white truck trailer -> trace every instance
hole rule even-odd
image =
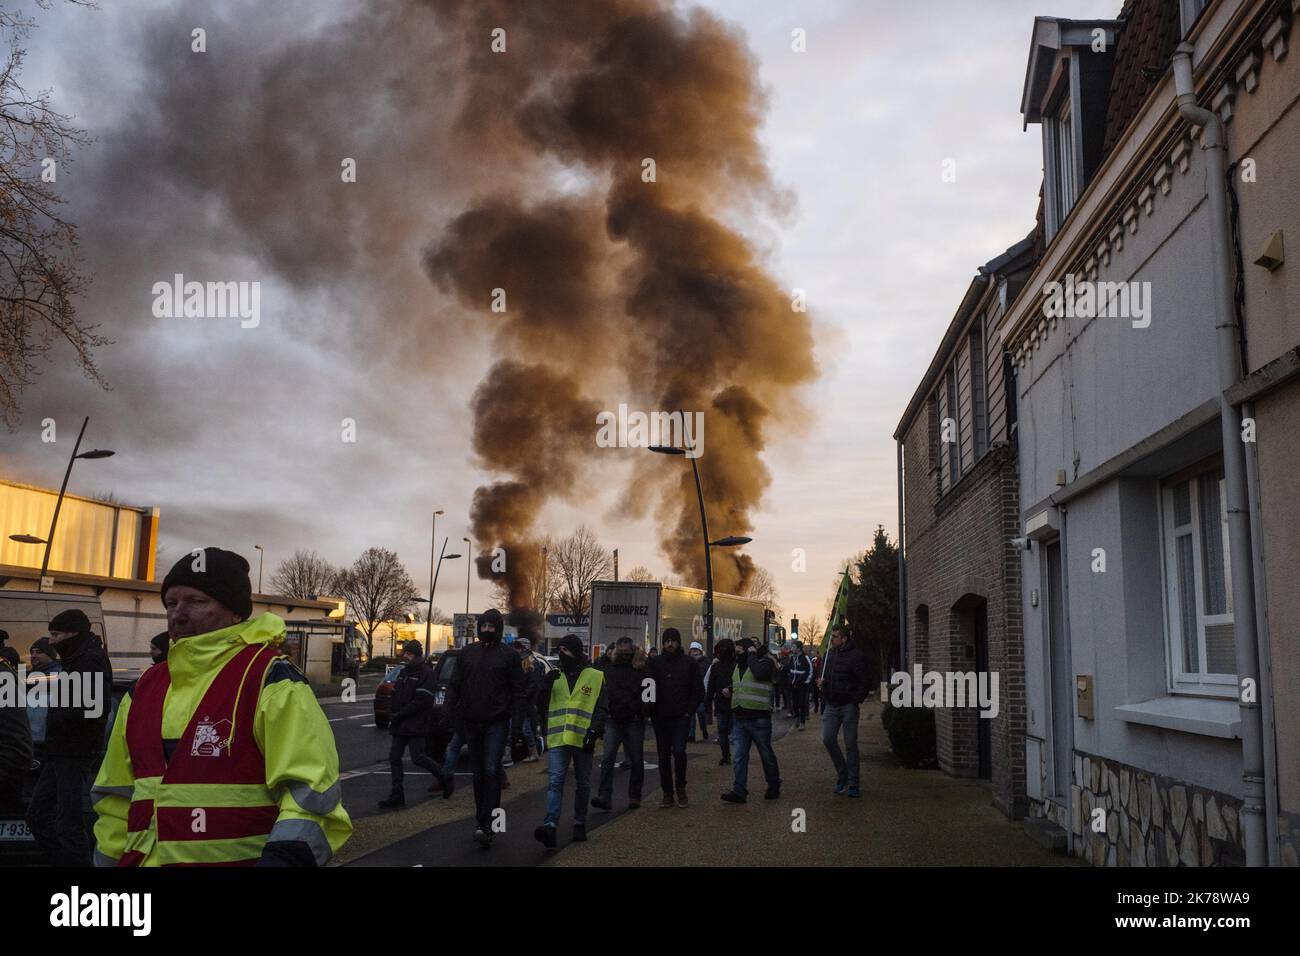
[[[650,582],[597,581],[592,586],[590,636],[588,650],[594,656],[620,637],[627,636],[644,648],[659,647],[664,629],[675,627],[682,636],[683,646],[688,648],[692,641],[701,642],[707,656],[712,656],[713,644],[706,638],[704,616],[705,590]],[[785,627],[775,621],[773,612],[763,601],[715,591],[713,597],[714,618],[713,641],[729,638],[735,641],[747,636],[767,640],[769,647],[778,648],[785,640]]]

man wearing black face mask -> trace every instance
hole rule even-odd
[[[573,838],[575,842],[586,842],[586,821],[593,757],[597,738],[603,735],[607,714],[607,703],[604,672],[592,666],[585,654],[582,639],[570,633],[559,641],[559,668],[546,676],[542,693],[540,713],[546,742],[549,777],[545,822],[534,831],[535,838],[550,850],[556,847],[556,835],[569,763],[573,763],[575,782]]]
[[[476,624],[478,641],[464,648],[458,656],[458,666],[448,690],[447,710],[452,716],[456,732],[462,734],[468,746],[473,778],[476,812],[475,840],[485,848],[491,846],[493,835],[493,814],[500,807],[502,763],[508,729],[513,719],[518,744],[522,744],[526,702],[525,674],[519,655],[509,647],[502,644],[503,619],[499,610],[492,608],[479,615]]]
[[[661,808],[688,807],[686,788],[686,740],[698,706],[703,696],[703,680],[697,662],[682,651],[680,632],[670,626],[662,634],[662,652],[650,663],[650,674],[654,681],[654,695],[652,709],[663,797]]]
[[[612,810],[613,782],[616,756],[621,745],[630,771],[628,809],[640,807],[644,778],[644,721],[647,705],[643,698],[644,682],[648,679],[646,658],[629,637],[622,637],[617,640],[613,661],[604,670],[609,713],[604,736],[605,743],[597,798],[592,799],[592,806],[605,811]]]

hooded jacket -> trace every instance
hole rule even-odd
[[[723,690],[731,687],[736,660],[735,654],[723,656],[719,655],[710,665],[706,682],[706,702],[713,710],[715,714],[726,714],[731,712],[730,698],[722,694]]]
[[[509,718],[513,720],[516,735],[521,734],[527,709],[527,690],[524,670],[518,653],[502,642],[502,617],[499,611],[491,609],[480,616],[478,623],[479,641],[461,650],[457,667],[448,689],[449,696],[448,709],[456,722],[466,722],[483,725]],[[484,641],[483,622],[495,620],[497,631]]]
[[[680,649],[675,655],[663,651],[650,661],[649,671],[655,682],[655,697],[651,713],[657,719],[671,719],[694,714],[704,695],[703,678],[698,662]]]
[[[27,707],[0,705],[0,795],[10,792],[20,793],[22,782],[32,765],[33,752],[32,739],[28,724]],[[25,693],[25,689],[19,682],[15,671],[8,661],[0,659],[0,693],[17,695]],[[0,806],[0,813],[21,815],[25,809],[20,805],[13,807]]]
[[[342,803],[337,752],[331,728],[306,678],[285,659],[278,659],[267,670],[255,709],[253,734],[265,762],[266,784],[280,810],[262,853],[263,865],[324,865],[352,834],[352,823]],[[216,674],[248,645],[277,645],[284,640],[284,621],[273,614],[266,613],[226,628],[181,639],[171,646],[166,664],[171,675],[162,716],[163,753],[169,759]],[[132,697],[128,694],[119,707],[105,756],[91,793],[98,819],[95,828],[97,865],[114,865],[123,852],[127,830],[127,815],[135,780],[125,734]],[[160,865],[151,849],[141,866]]]
[[[112,671],[103,643],[91,632],[81,632],[54,645],[60,658],[63,672],[82,684],[82,694],[99,695],[99,699],[90,698],[96,706],[86,708],[86,698],[77,706],[49,707],[46,721],[44,750],[45,756],[91,757],[103,753],[108,717],[112,704]]]
[[[635,718],[645,718],[649,706],[643,699],[643,682],[649,675],[647,668],[634,666],[633,658],[621,659],[617,655],[603,669],[609,714],[609,718],[620,723]]]
[[[432,671],[421,659],[405,665],[395,680],[390,705],[390,733],[395,736],[424,736],[428,734],[431,715],[435,699],[435,684]]]

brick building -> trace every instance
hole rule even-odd
[[[1035,258],[1036,236],[1032,235],[982,267],[972,282],[893,436],[901,445],[902,542],[904,567],[908,670],[919,664],[923,672],[997,674],[997,716],[981,717],[976,706],[936,708],[937,761],[946,774],[990,779],[994,804],[1013,819],[1025,815],[1023,650],[1019,583],[1020,559],[1013,542],[1018,532],[1014,389],[1009,387],[1006,355],[996,331],[1007,306],[1020,290]]]

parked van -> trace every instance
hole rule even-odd
[[[102,607],[98,598],[91,595],[30,591],[0,590],[0,628],[9,634],[8,645],[16,650],[25,663],[29,661],[31,644],[36,640],[49,634],[49,621],[64,610],[79,609],[85,613],[91,624],[91,631],[107,643]]]

